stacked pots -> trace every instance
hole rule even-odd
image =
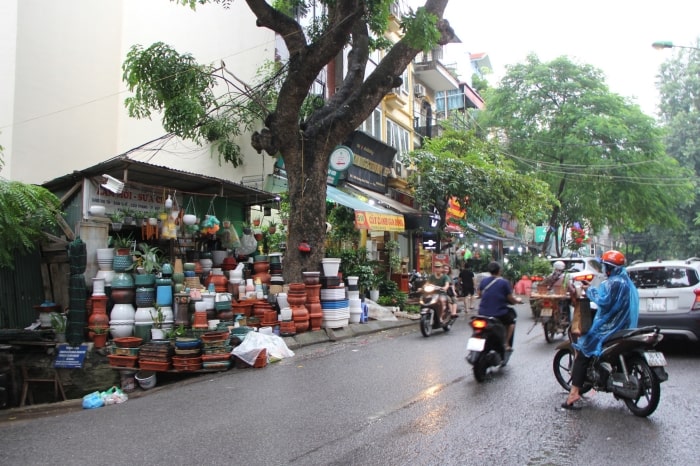
[[[134,283],[136,288],[135,293],[135,302],[136,306],[134,328],[134,335],[143,339],[143,342],[149,342],[151,338],[152,318],[152,312],[155,312],[154,306],[155,300],[155,275],[151,274],[139,274],[134,276]]]
[[[104,287],[111,287],[111,282],[115,272],[113,268],[114,248],[97,248],[96,253],[98,267],[98,271],[95,278],[100,278],[104,279]]]
[[[297,333],[306,332],[309,328],[309,312],[305,306],[306,298],[306,285],[303,283],[290,283],[287,295],[287,300],[292,311],[292,320],[294,321]]]
[[[135,309],[133,305],[135,294],[134,281],[131,274],[124,271],[118,271],[115,267],[115,274],[112,280],[111,298],[114,304],[111,311],[109,324],[113,339],[114,338],[133,336],[135,318]],[[115,266],[119,268],[124,266],[118,265],[115,259]],[[121,256],[114,256],[116,258]]]

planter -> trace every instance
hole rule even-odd
[[[370,299],[375,302],[377,302],[379,298],[379,290],[375,289],[371,290],[370,291]]]
[[[135,376],[136,381],[138,382],[140,387],[145,390],[151,389],[151,388],[155,387],[156,383],[156,373],[152,371],[148,371],[140,370]]]
[[[339,267],[341,262],[341,258],[323,258],[321,261],[324,273],[324,276],[331,277],[338,275]]]
[[[151,336],[153,340],[161,340],[165,339],[165,333],[163,329],[156,328],[152,328],[151,331]]]
[[[94,345],[95,348],[104,348],[106,344],[108,334],[106,332],[107,328],[104,329],[104,333],[96,333],[92,331],[89,332],[89,336]]]

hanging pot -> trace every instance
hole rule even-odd
[[[183,217],[183,221],[185,224],[186,225],[193,225],[195,224],[197,220],[196,215],[192,214],[185,214]]]

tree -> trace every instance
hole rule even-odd
[[[687,205],[693,198],[691,173],[665,154],[661,131],[650,117],[643,114],[638,106],[611,92],[605,84],[601,71],[587,65],[575,64],[564,56],[544,64],[534,55],[529,55],[525,63],[510,66],[498,87],[486,92],[486,107],[484,123],[501,134],[507,151],[523,172],[546,182],[557,200],[545,225],[549,227],[542,251],[547,253],[552,235],[556,238],[560,226],[565,231],[577,221],[591,231],[599,231],[604,226],[610,226],[612,233],[642,231],[650,225],[680,226],[681,222],[673,208],[678,205]],[[564,240],[556,241],[556,252],[560,255]]]
[[[56,225],[57,217],[60,213],[60,200],[51,192],[40,186],[30,185],[0,178],[0,267],[14,268],[15,253],[23,254],[35,250],[44,235],[44,229]],[[0,147],[0,170],[5,165],[1,156],[3,147]]]
[[[677,160],[683,166],[694,172],[696,176],[700,174],[700,98],[700,50],[685,48],[678,48],[678,53],[661,66],[657,85],[660,95],[659,116],[666,130],[666,149],[669,155]],[[648,240],[657,245],[660,250],[658,257],[672,257],[685,258],[698,255],[700,248],[700,206],[697,198],[693,204],[678,207],[676,212],[683,221],[681,229],[672,232],[664,228],[661,234],[649,235]],[[700,38],[695,45],[700,48]],[[697,185],[694,191],[697,195]]]
[[[426,140],[422,148],[412,153],[404,160],[404,164],[416,167],[416,172],[409,180],[415,189],[414,196],[423,209],[436,208],[441,218],[441,231],[445,226],[448,201],[454,196],[467,208],[469,220],[477,220],[495,216],[502,213],[507,213],[520,220],[523,224],[540,220],[545,213],[555,202],[546,184],[536,179],[521,175],[515,169],[512,162],[499,153],[497,144],[480,139],[472,132],[452,130],[446,130],[441,137]]]
[[[252,145],[259,152],[282,156],[287,174],[290,205],[289,232],[284,271],[285,279],[300,279],[302,270],[317,270],[324,255],[326,175],[331,151],[363,122],[391,89],[401,84],[401,74],[418,52],[450,42],[456,35],[442,16],[448,0],[426,0],[425,6],[412,11],[400,20],[405,35],[400,41],[388,47],[385,56],[370,73],[366,71],[372,47],[387,45],[380,40],[387,28],[391,0],[279,0],[272,4],[259,0],[245,0],[257,20],[257,25],[275,31],[284,42],[291,55],[281,71],[277,98],[264,119],[264,128],[252,134]],[[230,119],[220,111],[230,106],[211,92],[212,79],[226,80],[222,69],[212,70],[193,63],[184,56],[151,54],[153,61],[135,71],[141,56],[137,49],[124,66],[126,79],[131,89],[136,91],[133,116],[146,116],[145,109],[164,110],[169,130],[182,137],[218,142],[227,140],[232,128],[227,123]],[[349,47],[347,73],[334,94],[310,109],[306,106],[308,90],[318,75],[345,47]],[[308,11],[312,3],[325,13],[305,31],[294,15]],[[170,71],[180,70],[190,79],[180,79],[171,85],[169,79],[159,81],[155,74],[168,59]],[[229,151],[223,160],[233,162],[239,160],[234,147],[227,143]],[[313,246],[310,253],[300,252],[297,247],[303,240]],[[192,7],[210,0],[176,0]],[[211,0],[227,7],[232,0]],[[201,132],[208,127],[216,128],[214,132]],[[164,99],[163,90],[169,91]]]

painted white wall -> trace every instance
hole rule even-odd
[[[16,6],[16,51],[14,60],[3,60],[0,66],[3,88],[6,76],[16,75],[11,92],[0,94],[1,102],[14,102],[9,125],[5,124],[7,110],[3,107],[0,145],[6,146],[5,161],[11,160],[8,178],[29,183],[42,183],[75,170],[85,168],[131,150],[164,134],[159,121],[137,120],[128,117],[123,102],[130,95],[122,81],[121,66],[131,46],[137,43],[145,47],[160,40],[182,53],[191,53],[199,62],[219,64],[221,60],[240,78],[251,81],[258,67],[274,57],[274,33],[255,26],[255,18],[243,2],[234,2],[229,11],[217,5],[200,5],[196,11],[167,0],[67,0],[60,2],[40,0],[9,1]],[[208,148],[197,147],[193,142],[174,140],[168,143],[129,153],[131,158],[151,163],[236,181],[247,175],[259,175],[271,171],[272,159],[263,158],[251,149],[248,134],[239,140],[246,157],[245,167],[235,169],[229,165],[220,166]],[[12,49],[3,41],[3,59]],[[10,22],[4,12],[0,10],[3,23]],[[2,39],[10,35],[3,27]],[[2,10],[9,9],[4,0]]]
[[[7,156],[12,149],[12,117],[14,105],[15,65],[17,10],[17,0],[7,0],[0,3],[0,146],[3,146],[3,154],[0,154],[4,162],[4,166],[0,170],[0,177],[10,178],[12,158]]]

